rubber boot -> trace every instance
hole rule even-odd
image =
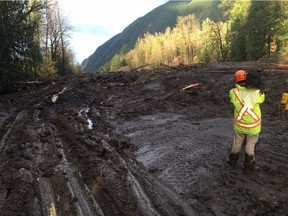
[[[232,167],[236,167],[236,164],[239,158],[239,155],[241,154],[237,153],[230,153],[229,156],[228,164]]]
[[[260,167],[256,166],[254,155],[248,155],[246,152],[245,154],[244,169],[244,171],[250,171],[248,170],[253,171],[260,169],[258,168]]]

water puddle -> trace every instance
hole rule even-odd
[[[88,107],[81,109],[78,114],[78,116],[82,117],[83,118],[87,121],[87,126],[89,130],[93,129],[93,123],[91,119],[90,119],[88,115],[90,108]]]

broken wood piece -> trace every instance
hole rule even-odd
[[[54,104],[57,100],[59,96],[60,95],[64,93],[67,89],[67,87],[64,87],[61,91],[53,95],[51,99]]]
[[[181,89],[180,91],[184,91],[191,88],[201,85],[201,83],[193,83],[195,84],[191,84]]]
[[[132,72],[137,71],[137,70],[150,65],[151,64],[145,64],[141,66],[134,69],[129,72]]]
[[[161,63],[160,66],[161,66],[172,69],[179,71],[180,69],[176,67],[171,66]]]
[[[106,103],[113,98],[114,98],[114,95],[109,96],[105,101],[100,102],[100,105],[102,105]]]

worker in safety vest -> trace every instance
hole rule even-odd
[[[246,141],[245,154],[244,170],[256,170],[255,157],[255,146],[258,141],[260,130],[261,132],[261,115],[260,104],[265,101],[265,94],[258,89],[254,88],[249,88],[245,87],[245,83],[247,75],[247,72],[243,70],[238,70],[235,74],[236,87],[230,90],[229,94],[230,100],[234,107],[234,122],[233,126],[234,130],[234,140],[229,157],[228,164],[233,167],[235,167],[240,154],[242,148],[242,144]]]

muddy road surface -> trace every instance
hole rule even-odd
[[[262,65],[252,65],[264,69],[262,73],[267,97],[262,107],[263,119],[263,128],[256,150],[256,161],[261,170],[253,172],[243,173],[242,166],[244,155],[243,151],[236,168],[230,168],[226,163],[232,142],[232,107],[229,101],[228,91],[234,86],[234,72],[238,69],[248,69],[252,64],[225,63],[203,67],[185,66],[174,68],[162,67],[151,71],[145,70],[134,72],[118,72],[106,74],[79,75],[50,79],[18,85],[7,91],[1,92],[0,101],[0,216],[117,216],[159,215],[168,216],[213,215],[222,216],[251,216],[288,215],[288,121],[280,119],[278,107],[282,93],[288,91],[288,71],[282,68]]]

